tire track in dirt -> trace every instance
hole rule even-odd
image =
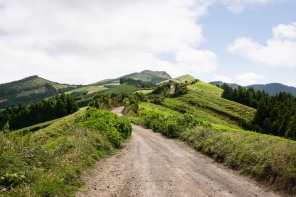
[[[129,196],[183,196],[198,196],[202,197],[217,196],[238,196],[242,197],[257,196],[269,197],[278,196],[277,194],[264,190],[251,181],[246,177],[238,175],[234,172],[215,162],[211,159],[197,152],[185,144],[172,139],[168,139],[160,134],[133,124],[133,133],[123,149],[116,154],[102,161],[98,162],[97,166],[92,175],[85,174],[81,177],[85,185],[76,195],[77,197],[94,196],[106,197]],[[113,112],[120,114],[122,108],[117,108]]]

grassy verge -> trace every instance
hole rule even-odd
[[[129,136],[131,131],[131,126],[129,122],[109,112],[103,112],[95,109],[89,110],[84,109],[72,115],[57,120],[45,128],[39,130],[34,132],[30,132],[24,135],[22,131],[7,133],[0,133],[0,196],[74,196],[74,191],[83,184],[79,180],[80,173],[91,166],[98,160],[110,154],[113,154],[116,149],[121,146],[123,139]]]
[[[234,169],[239,170],[243,173],[250,175],[259,180],[280,190],[285,190],[292,194],[296,194],[296,142],[282,138],[238,129],[231,128],[226,126],[214,124],[210,124],[192,117],[188,119],[181,114],[175,112],[170,115],[171,110],[164,107],[151,104],[141,104],[142,110],[139,112],[140,116],[136,116],[130,117],[134,122],[170,137],[176,137],[186,142],[199,151],[212,157],[217,161],[225,164]]]

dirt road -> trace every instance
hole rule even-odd
[[[97,168],[91,176],[85,174],[82,178],[86,185],[75,195],[79,197],[86,196],[143,196],[152,197],[162,196],[166,197],[173,196],[187,197],[196,196],[200,197],[219,196],[237,196],[241,197],[248,196],[266,196],[270,197],[278,195],[265,191],[254,184],[248,178],[241,176],[219,164],[216,163],[211,159],[195,151],[185,144],[172,139],[168,139],[159,134],[133,124],[133,133],[130,140],[126,144],[126,145],[118,154],[97,163]],[[117,108],[114,112],[120,112],[123,108]]]

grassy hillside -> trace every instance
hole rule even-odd
[[[195,79],[195,78],[188,74],[184,75],[171,79],[166,80],[159,83],[157,84],[159,85],[161,84],[170,82],[170,81],[178,83],[184,83],[186,82],[191,83],[196,80]]]
[[[114,153],[121,146],[123,139],[128,137],[131,132],[131,126],[129,122],[110,112],[104,112],[94,109],[86,111],[86,107],[76,113],[66,117],[20,130],[8,133],[0,132],[0,196],[60,196],[73,196],[75,191],[82,185],[79,179],[79,175],[85,170],[93,165],[99,159]]]
[[[23,93],[26,94],[25,92],[34,90],[43,87],[47,84],[49,84],[56,89],[64,89],[70,87],[76,87],[76,86],[64,84],[61,84],[53,82],[37,76],[30,76],[32,77],[25,78],[21,80],[15,81],[10,83],[0,84],[0,97],[11,96],[9,95],[15,94],[19,94]]]
[[[117,95],[121,93],[130,93],[135,91],[139,89],[136,86],[123,84],[118,86],[117,86],[109,89],[104,92],[105,93],[107,93],[111,95],[111,94],[115,94]]]
[[[54,96],[59,94],[76,88],[77,86],[73,85],[61,84],[50,81],[37,76],[32,76],[21,80],[15,81],[10,83],[0,84],[0,108],[2,109],[8,107],[16,106],[21,103],[23,104],[26,103],[26,104],[42,100],[49,97]]]
[[[209,121],[216,124],[227,125],[234,128],[240,128],[237,121],[238,117],[247,120],[251,120],[254,115],[256,110],[252,108],[221,98],[223,90],[215,86],[202,82],[198,82],[194,84],[187,86],[189,93],[179,97],[175,98],[169,98],[165,100],[164,104],[171,109],[179,111],[185,114],[185,112],[194,114],[198,118]]]
[[[164,81],[168,79],[171,79],[171,76],[166,73],[167,72],[161,71],[156,71],[144,70],[146,71],[141,71],[143,72],[129,74],[121,77],[119,78],[131,78],[137,80],[141,80],[145,82],[160,83],[158,82]]]

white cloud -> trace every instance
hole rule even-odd
[[[219,75],[215,74],[213,74],[213,78],[212,81],[220,81],[228,83],[232,83],[233,82],[232,79],[226,76]]]
[[[243,86],[248,85],[257,84],[261,82],[262,80],[266,79],[266,77],[262,75],[257,74],[252,72],[247,72],[249,73],[243,73],[239,74],[235,77],[236,79],[240,85],[245,85]]]
[[[196,73],[209,73],[215,71],[217,67],[216,56],[216,54],[210,51],[204,51],[192,49],[188,50],[186,50],[180,51],[176,53],[176,57],[177,65],[188,72],[192,71]]]
[[[273,38],[267,40],[266,46],[261,45],[257,42],[249,38],[238,38],[228,47],[228,51],[234,53],[239,54],[253,61],[275,67],[296,67],[296,27],[295,23],[289,25],[285,25],[281,24],[274,28],[273,29]]]
[[[60,82],[75,83],[90,83],[101,79],[120,76],[131,72],[140,71],[144,69],[165,70],[170,73],[177,74],[184,71],[183,66],[198,73],[213,71],[216,66],[214,52],[197,50],[198,46],[203,42],[202,27],[195,22],[206,13],[208,3],[203,0],[140,0],[130,0],[126,1],[116,0],[90,0],[86,1],[70,0],[47,0],[41,1],[29,0],[25,1],[21,0],[0,0],[0,28],[6,35],[0,35],[0,63],[1,67],[0,82],[5,82],[35,74]],[[165,53],[174,53],[177,59],[165,61],[158,57]],[[189,55],[183,55],[189,50]]]
[[[293,23],[289,25],[281,24],[273,28],[272,31],[275,39],[295,39],[296,37],[296,22],[294,23]]]
[[[235,13],[239,13],[243,12],[244,8],[252,4],[265,4],[274,2],[278,2],[282,0],[221,0],[223,4],[224,3],[225,4],[229,11],[231,11]]]

